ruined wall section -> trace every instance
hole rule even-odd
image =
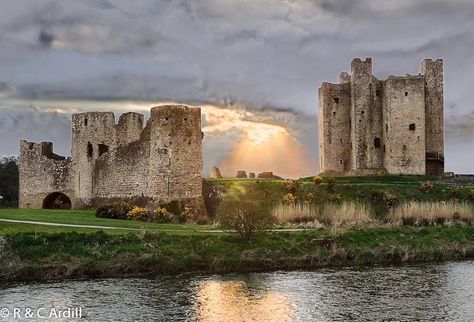
[[[93,196],[93,186],[94,168],[95,162],[101,154],[105,153],[109,150],[117,147],[115,119],[113,112],[90,112],[86,113],[73,114],[72,119],[72,149],[71,154],[75,171],[75,177],[74,177],[76,196],[76,203],[79,207],[91,205]]]
[[[95,163],[93,181],[94,179],[94,200],[97,204],[104,200],[140,196],[148,196],[149,141],[143,141],[135,141],[127,145],[119,147],[99,157]]]
[[[365,140],[366,152],[366,169],[369,169],[379,171],[384,168],[383,161],[383,149],[382,145],[383,135],[383,82],[378,80],[373,76],[371,84],[372,91],[371,92],[370,102],[365,113],[367,114],[366,121],[367,119],[367,124]]]
[[[425,80],[425,93],[426,97],[425,101],[426,121],[426,168],[427,174],[440,175],[444,174],[444,117],[443,70],[443,59],[436,60],[426,59],[421,63],[421,72],[424,76]]]
[[[339,173],[343,173],[351,169],[351,138],[350,134],[351,112],[351,98],[350,83],[348,82],[341,84],[332,84],[324,82],[319,89],[319,99],[318,122],[319,134],[320,156],[320,171],[328,173],[332,172]]]
[[[53,153],[53,144],[50,142],[45,142],[37,143],[20,140],[19,185],[19,208],[42,208],[43,201],[51,192],[60,192],[66,194],[72,201],[74,198],[73,173],[71,159],[63,157]]]
[[[358,58],[354,58],[351,63],[351,103],[352,107],[351,120],[352,163],[352,167],[354,170],[367,168],[367,149],[368,147],[366,139],[368,130],[368,117],[367,108],[370,107],[372,99],[372,82],[373,78],[372,73],[372,58],[367,58],[363,61]]]
[[[123,146],[135,141],[139,140],[141,133],[143,129],[144,118],[143,114],[131,112],[125,113],[120,116],[119,121],[116,127],[117,146]]]
[[[152,108],[150,119],[150,147],[149,170],[149,193],[162,198],[167,201],[190,198],[202,199],[202,143],[203,135],[201,131],[201,115],[200,108],[195,108],[182,105],[165,105]]]
[[[384,83],[384,161],[385,167],[388,172],[394,174],[414,174],[421,175],[425,174],[425,82],[423,76],[412,76],[400,77],[390,76]]]

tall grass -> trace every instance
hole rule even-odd
[[[474,222],[474,208],[472,204],[461,202],[447,201],[449,202],[414,202],[412,201],[395,207],[389,214],[387,219],[392,222],[398,224],[419,225],[438,224],[442,224],[446,222],[455,220],[470,223]]]
[[[340,203],[329,203],[318,207],[307,204],[302,204],[290,205],[280,204],[273,209],[273,214],[279,223],[296,223],[317,221],[322,224],[329,225],[350,225],[366,223],[372,221],[369,208],[364,203],[348,202],[344,202]]]
[[[304,223],[313,222],[329,226],[348,226],[365,224],[376,221],[369,206],[363,203],[351,202],[343,202],[341,203],[329,203],[318,207],[313,205],[304,204],[288,205],[281,204],[274,208],[273,213],[276,219],[280,224],[289,223]],[[438,225],[454,222],[474,223],[474,205],[466,202],[457,202],[453,201],[443,202],[419,202],[411,201],[400,205],[389,211],[385,218],[381,218],[381,222],[399,225],[413,225],[417,226]]]

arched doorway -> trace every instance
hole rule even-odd
[[[45,209],[71,209],[71,202],[70,198],[66,195],[62,193],[58,192],[53,192],[46,197],[43,202],[42,208]]]

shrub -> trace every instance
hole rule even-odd
[[[289,205],[295,205],[297,200],[296,196],[291,193],[287,193],[287,194],[283,196],[282,200],[284,204]]]
[[[149,211],[147,208],[137,207],[135,206],[129,211],[127,215],[127,219],[137,221],[147,221],[149,218]]]
[[[321,185],[322,181],[323,183],[323,178],[320,176],[314,176],[313,179],[313,183],[317,186]]]
[[[462,187],[457,185],[453,187],[451,193],[451,198],[457,201],[461,199],[462,197]]]
[[[421,183],[419,188],[422,192],[426,193],[430,192],[433,188],[433,182],[429,181],[425,181]]]
[[[327,192],[329,193],[333,193],[334,191],[335,186],[336,182],[334,178],[329,178],[327,182]]]
[[[327,196],[327,200],[330,202],[337,203],[341,202],[342,198],[341,194],[335,193],[329,193]]]
[[[284,186],[288,194],[289,193],[295,194],[298,189],[300,185],[300,181],[295,179],[288,179],[283,182]]]
[[[248,242],[258,233],[270,228],[274,222],[274,218],[272,215],[271,209],[262,194],[254,194],[250,195],[247,191],[243,192],[235,191],[230,191],[224,198],[224,199],[218,208],[217,217],[219,223],[223,229],[234,229],[239,233],[242,239]]]
[[[306,195],[305,193],[304,199],[304,203],[307,204],[312,204],[314,200],[314,194],[310,192],[309,191]]]
[[[468,193],[468,198],[470,201],[474,202],[474,189],[470,189]]]
[[[398,199],[396,195],[390,194],[383,191],[372,191],[370,194],[370,201],[371,207],[373,214],[376,218],[384,218],[389,212],[391,210],[397,205]]]
[[[96,217],[106,218],[121,219],[127,219],[127,214],[128,216],[129,211],[131,211],[133,207],[130,203],[126,202],[116,202],[118,203],[109,204],[101,206],[96,209]]]
[[[162,223],[171,223],[176,220],[178,218],[171,213],[165,208],[163,207],[159,207],[153,211],[152,214],[152,220],[153,222]]]

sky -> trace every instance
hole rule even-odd
[[[253,171],[273,171],[284,176],[299,176],[317,173],[317,89],[323,81],[337,82],[339,72],[348,71],[352,57],[373,57],[374,76],[383,79],[392,74],[418,73],[421,60],[425,58],[443,58],[445,71],[446,170],[461,173],[474,173],[473,155],[474,109],[472,102],[474,66],[474,1],[402,0],[393,1],[383,0],[150,0],[0,0],[0,155],[18,155],[18,140],[54,141],[57,154],[70,154],[70,113],[99,110],[116,112],[137,111],[147,114],[151,107],[167,101],[202,106],[204,138],[204,173],[208,174],[213,165],[219,165],[228,176],[238,169]]]

